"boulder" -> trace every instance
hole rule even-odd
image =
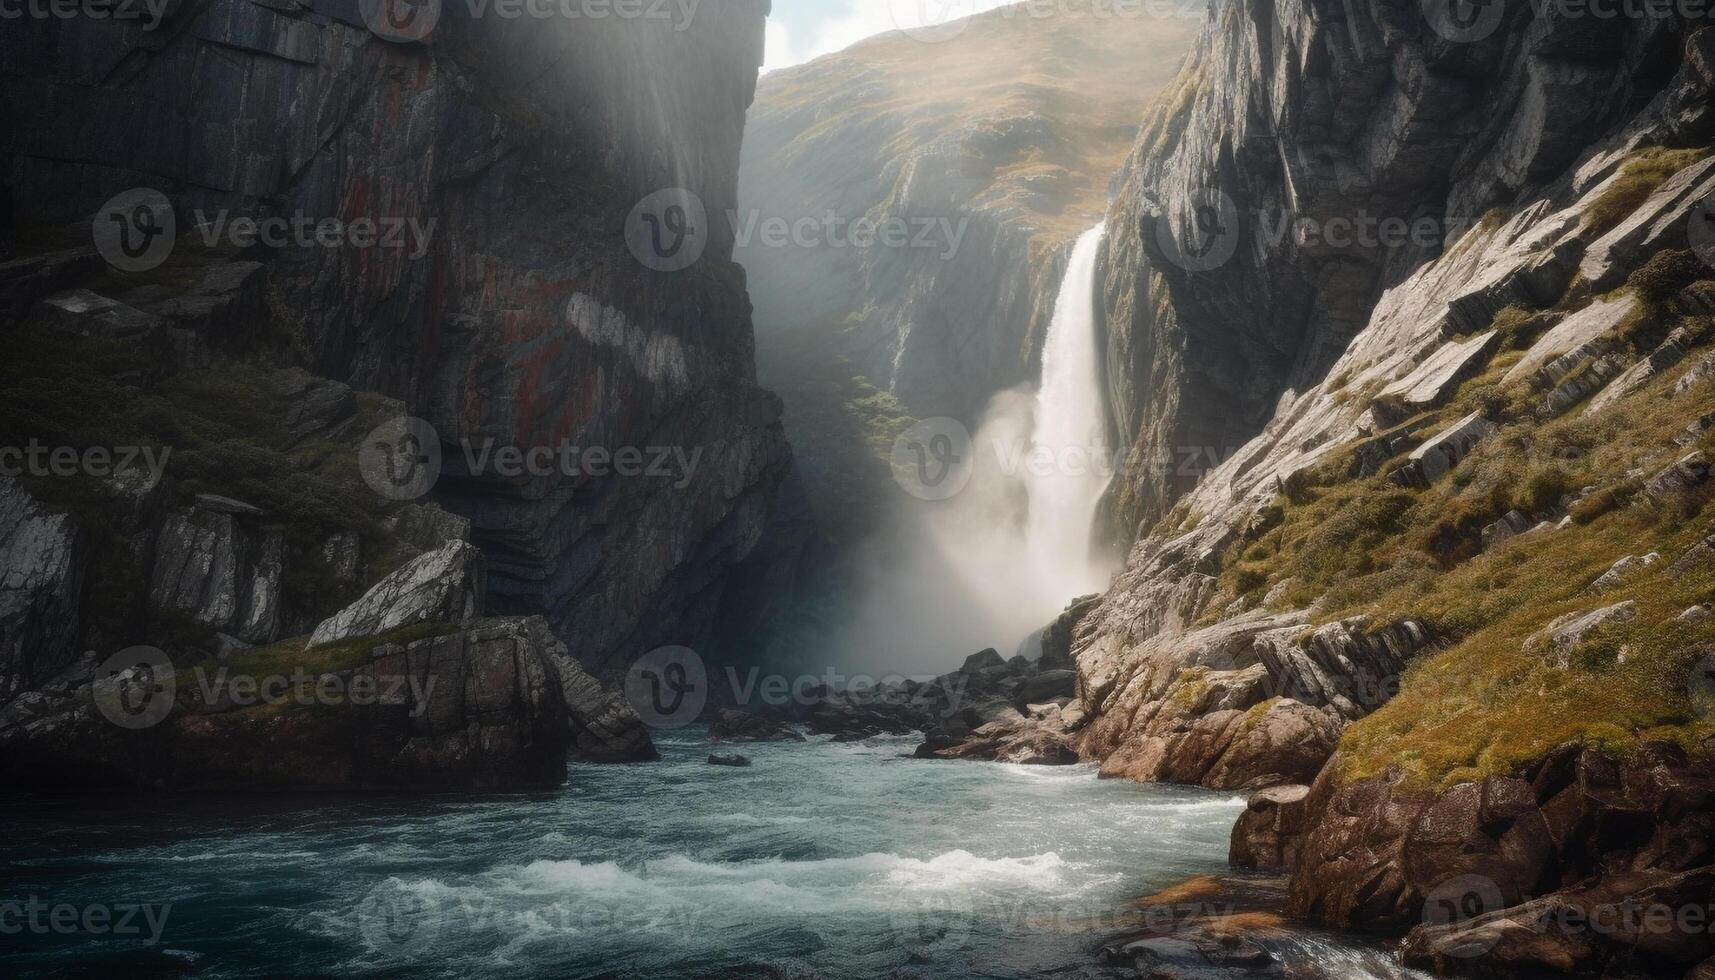
[[[707,758],[707,763],[712,766],[731,767],[750,767],[753,763],[748,757],[737,754],[710,754]]]
[[[1689,491],[1701,485],[1708,480],[1712,472],[1711,462],[1702,451],[1695,451],[1683,457],[1661,471],[1644,484],[1643,491],[1647,496],[1658,500]]]
[[[1296,865],[1300,840],[1306,829],[1306,801],[1310,793],[1309,785],[1296,784],[1268,788],[1252,795],[1232,832],[1228,863],[1232,868],[1276,871],[1289,870]]]
[[[311,649],[353,637],[376,636],[411,625],[436,622],[460,624],[477,615],[484,599],[484,577],[481,553],[463,541],[453,541],[406,564],[373,586],[364,596],[316,628],[310,642]]]
[[[535,638],[555,665],[566,710],[566,718],[571,734],[570,755],[580,761],[606,763],[652,761],[660,758],[648,728],[622,692],[606,687],[571,656],[567,648],[541,620],[532,620],[532,628],[540,632]]]
[[[1593,633],[1605,624],[1627,622],[1637,617],[1636,601],[1629,600],[1584,613],[1570,613],[1557,618],[1526,640],[1524,646],[1527,651],[1542,651],[1557,665],[1563,668],[1569,664],[1571,654]]]
[[[1429,440],[1412,452],[1406,465],[1393,474],[1393,480],[1402,485],[1426,486],[1459,464],[1478,444],[1498,432],[1497,426],[1477,413],[1472,413]]]
[[[1398,422],[1444,404],[1456,391],[1460,384],[1482,368],[1498,344],[1500,334],[1492,330],[1462,341],[1451,341],[1438,348],[1409,373],[1382,390],[1375,398],[1371,409],[1379,417]]]
[[[967,674],[995,668],[1005,667],[1008,663],[997,651],[991,648],[969,656],[961,666],[960,671]]]
[[[159,318],[85,289],[74,289],[44,299],[32,314],[31,323],[85,338],[148,346],[165,340],[165,322]]]
[[[1653,552],[1642,556],[1627,556],[1620,559],[1586,588],[1585,594],[1601,594],[1619,587],[1627,576],[1658,564],[1661,560],[1660,554]]]

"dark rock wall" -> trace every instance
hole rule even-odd
[[[766,0],[706,4],[687,22],[619,18],[545,21],[473,18],[464,4],[449,3],[427,44],[393,44],[370,34],[352,3],[260,4],[244,0],[186,0],[155,31],[113,22],[18,20],[0,36],[0,196],[19,228],[85,221],[114,192],[146,185],[169,195],[187,229],[194,209],[238,215],[413,219],[434,230],[424,250],[290,247],[265,252],[266,318],[251,341],[289,350],[313,372],[399,398],[440,432],[448,468],[434,496],[474,521],[473,538],[488,557],[494,608],[505,613],[545,613],[582,661],[607,674],[655,642],[708,643],[728,574],[762,539],[789,459],[775,398],[756,387],[748,301],[725,222],[715,222],[703,259],[682,273],[651,272],[623,244],[631,205],[661,188],[685,187],[717,214],[735,205],[740,140],[761,57]],[[697,464],[674,478],[469,476],[460,441],[501,446],[678,447]]]

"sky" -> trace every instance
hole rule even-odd
[[[773,11],[768,24],[766,70],[773,70],[802,63],[819,56],[841,50],[862,39],[879,33],[926,24],[936,24],[1000,6],[1009,0],[774,0]]]

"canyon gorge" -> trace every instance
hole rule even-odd
[[[1715,977],[1715,884],[1715,25],[1680,6],[1599,18],[1565,5],[1223,0],[1120,17],[1117,5],[1001,5],[933,31],[912,23],[809,62],[760,74],[767,26],[791,0],[718,0],[686,16],[514,20],[447,2],[426,34],[347,0],[183,0],[154,24],[23,18],[0,32],[0,441],[23,466],[0,475],[0,759],[20,836],[6,858],[34,888],[96,889],[77,839],[130,890],[227,895],[177,948],[215,972],[859,976]],[[401,247],[231,234],[233,220],[414,229]],[[281,895],[256,854],[301,853],[316,883]],[[170,258],[144,264],[124,233],[177,226]],[[89,950],[29,949],[20,971],[89,966]],[[91,451],[125,447],[160,468],[91,473]],[[251,799],[236,816],[154,808],[236,795]],[[290,677],[272,701],[207,678]],[[63,795],[150,801],[118,818]],[[84,473],[30,463],[66,448]]]

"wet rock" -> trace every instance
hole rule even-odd
[[[730,709],[721,709],[716,712],[710,723],[709,730],[711,738],[722,741],[781,741],[804,742],[805,737],[785,721],[760,714]]]
[[[727,767],[749,767],[753,764],[749,758],[738,754],[710,754],[707,759],[708,765]]]
[[[565,644],[558,639],[539,617],[528,621],[535,645],[542,649],[555,667],[566,711],[566,719],[571,737],[569,751],[572,758],[585,762],[612,763],[653,761],[660,757],[648,728],[622,692],[605,686],[571,656]]]
[[[309,644],[313,648],[353,637],[376,636],[411,625],[435,622],[459,624],[473,617],[481,607],[485,589],[482,556],[473,546],[457,540],[410,562],[377,583],[363,597],[317,627]]]
[[[12,785],[44,789],[163,793],[208,792],[380,791],[387,792],[512,791],[552,789],[564,783],[570,730],[554,664],[538,641],[548,634],[545,621],[535,618],[476,620],[454,634],[375,649],[365,665],[337,675],[341,711],[301,705],[290,699],[273,705],[200,704],[182,697],[165,720],[141,732],[124,730],[96,714],[86,687],[51,702],[29,722],[0,726],[0,775]]]
[[[1307,809],[1305,804],[1310,792],[1308,784],[1270,787],[1251,796],[1246,809],[1233,828],[1228,864],[1235,869],[1289,870],[1296,865],[1300,839],[1306,829]]]
[[[1715,850],[1715,770],[1675,745],[1645,742],[1633,758],[1618,759],[1574,745],[1561,747],[1506,774],[1437,791],[1405,784],[1396,773],[1347,782],[1332,765],[1312,789],[1300,859],[1290,886],[1292,912],[1324,924],[1392,933],[1406,933],[1405,956],[1415,965],[1510,973],[1538,969],[1599,972],[1639,953],[1686,970],[1713,953],[1707,929],[1640,930],[1625,925],[1651,919],[1620,912],[1707,905]]]
[[[970,674],[987,669],[1007,667],[1007,663],[996,650],[991,648],[969,656],[960,669],[961,673]]]
[[[1041,639],[1041,654],[1038,667],[1044,671],[1072,668],[1071,652],[1079,626],[1099,602],[1100,596],[1092,595],[1074,599],[1063,613],[1043,631]]]
[[[1044,701],[1059,697],[1069,698],[1075,695],[1077,676],[1074,670],[1045,670],[1018,682],[1013,691],[1012,699],[1015,704],[1020,705]]]
[[[39,505],[15,479],[0,475],[0,702],[65,668],[76,656],[81,618],[81,596],[87,561],[84,538],[71,516],[51,513]]]

